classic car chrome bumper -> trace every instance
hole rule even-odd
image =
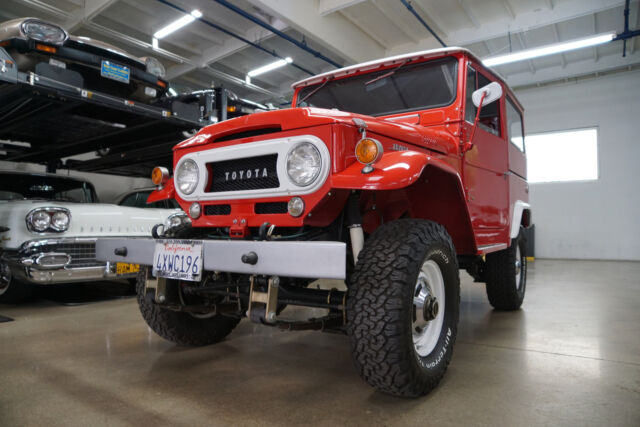
[[[135,276],[135,274],[125,275],[116,275],[115,263],[97,261],[95,254],[96,238],[61,238],[59,239],[38,239],[23,243],[17,251],[7,251],[2,254],[2,260],[8,263],[14,276],[20,280],[36,284],[48,284],[78,282],[100,279],[126,278]]]
[[[346,245],[341,242],[299,241],[287,241],[209,240],[203,240],[203,268],[207,271],[219,271],[250,274],[275,275],[290,277],[344,279],[346,275]],[[116,238],[101,238],[96,241],[96,258],[101,261],[117,261],[152,266],[156,240],[149,238],[120,239]],[[242,261],[242,256],[254,252],[257,256],[257,263],[251,264]]]

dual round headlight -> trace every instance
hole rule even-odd
[[[286,165],[287,174],[290,180],[298,186],[305,187],[313,183],[318,177],[322,169],[322,159],[319,151],[311,142],[303,142],[298,144],[290,150],[287,156]]]
[[[175,175],[175,182],[177,187],[181,193],[188,195],[192,194],[195,190],[198,184],[199,178],[199,170],[195,160],[187,159],[180,164],[176,170]]]
[[[21,28],[23,33],[28,37],[35,40],[56,45],[61,45],[66,40],[68,36],[65,30],[53,24],[48,23],[35,19],[31,19],[23,22]]]
[[[27,228],[31,231],[40,232],[52,231],[55,232],[63,232],[67,230],[69,226],[71,217],[69,210],[62,208],[36,208],[27,214],[26,221]]]

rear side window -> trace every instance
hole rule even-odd
[[[509,141],[516,146],[519,150],[523,152],[525,151],[524,144],[524,139],[522,115],[516,107],[511,99],[507,96],[507,111],[508,133]]]

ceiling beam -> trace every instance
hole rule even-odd
[[[321,16],[325,16],[342,10],[358,4],[363,2],[366,0],[319,0],[317,10]]]
[[[527,49],[527,44],[524,38],[523,33],[517,33],[517,36],[524,51],[525,50]],[[528,60],[527,62],[529,66],[531,74],[535,74],[537,70],[536,69],[534,65],[532,60]]]
[[[553,9],[542,8],[518,14],[513,20],[506,18],[484,22],[477,28],[465,28],[451,32],[442,38],[451,46],[465,46],[500,37],[505,37],[507,27],[511,33],[519,33],[584,16],[620,7],[620,0],[568,0],[554,5]],[[423,38],[419,43],[409,43],[396,46],[389,50],[388,55],[400,54],[413,51],[425,50],[433,47],[433,41],[430,36]]]
[[[475,28],[479,28],[480,27],[480,23],[478,19],[476,17],[471,11],[469,7],[466,3],[465,0],[458,0],[458,4],[465,14],[469,20]]]
[[[552,31],[553,29],[555,43],[559,43],[560,41],[559,32],[557,23],[552,24]],[[564,54],[565,53],[560,53],[560,60],[562,68],[566,68],[566,58]]]
[[[407,24],[394,13],[385,8],[391,4],[384,0],[371,0],[374,7],[384,15],[392,24],[395,28],[403,34],[410,40],[415,43],[419,42],[419,38],[411,31],[407,29]]]
[[[383,39],[375,33],[374,29],[369,26],[365,24],[360,23],[354,13],[346,9],[339,12],[344,16],[354,25],[358,28],[368,36],[374,40],[381,46],[386,50],[389,46],[389,42]]]
[[[536,71],[535,75],[529,72],[507,75],[506,80],[510,87],[515,88],[558,81],[565,79],[569,79],[622,69],[626,69],[630,66],[636,65],[640,63],[640,51],[636,51],[633,55],[628,55],[624,58],[619,53],[603,56],[601,61],[595,62],[591,59],[587,59],[582,61],[568,63],[564,69],[560,66],[541,68]],[[499,65],[496,69],[500,71]]]
[[[201,55],[197,55],[190,58],[191,63],[175,65],[167,70],[167,78],[170,79],[178,77],[195,69],[205,67],[218,61],[226,57],[249,47],[249,45],[241,40],[231,37],[227,37],[221,46],[213,46],[206,50]],[[268,39],[274,37],[274,34],[259,26],[255,26],[242,35],[246,39],[251,41],[256,40],[263,41]],[[287,27],[285,23],[278,21],[274,26],[280,30],[285,30]]]
[[[516,15],[511,4],[509,0],[502,0],[502,3],[504,8],[507,12],[507,13],[512,20],[515,19]]]
[[[634,15],[635,15],[635,19],[631,16],[630,22],[635,22],[635,26],[631,29],[639,29],[640,27],[640,4],[639,2],[636,6],[632,16]],[[635,37],[627,44],[630,44],[630,53],[632,54],[635,52],[639,37]]]
[[[77,30],[86,21],[90,21],[92,20],[106,9],[115,3],[118,0],[83,0],[83,6],[74,11],[71,17],[62,25],[66,30],[71,33]]]
[[[386,49],[355,26],[342,14],[336,13],[323,16],[309,12],[308,3],[298,0],[247,0],[253,5],[275,16],[334,54],[345,59],[349,63],[358,63],[386,56]]]
[[[597,35],[597,15],[594,13],[592,16],[592,25],[593,35]],[[597,62],[599,58],[597,46],[593,46],[592,51],[593,49],[594,61],[595,62]]]

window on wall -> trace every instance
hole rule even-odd
[[[597,128],[589,128],[573,130],[527,135],[527,163],[528,181],[532,183],[577,181],[594,180],[598,179],[598,149],[597,145],[598,133]]]

